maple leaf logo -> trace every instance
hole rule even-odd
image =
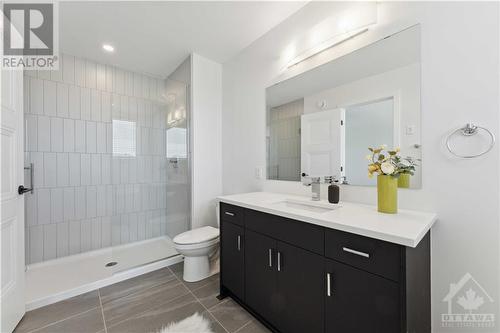
[[[484,302],[484,301],[483,297],[476,295],[475,291],[471,289],[470,289],[466,291],[465,296],[466,297],[462,296],[458,298],[457,303],[462,306],[465,310],[468,310],[471,314],[473,310],[477,310]]]

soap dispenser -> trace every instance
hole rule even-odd
[[[325,181],[331,184],[328,187],[328,201],[333,204],[338,204],[340,199],[340,187],[335,183],[338,183],[338,181],[333,179],[333,177],[329,176],[331,177],[325,177]]]

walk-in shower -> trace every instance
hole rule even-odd
[[[155,77],[125,70],[63,53],[60,71],[26,71],[25,78],[24,102],[26,141],[25,152],[26,184],[32,184],[34,192],[26,195],[26,251],[28,304],[37,304],[50,295],[59,294],[112,277],[114,274],[177,255],[171,240],[176,235],[190,228],[190,181],[188,148],[189,82]]]

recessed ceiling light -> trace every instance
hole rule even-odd
[[[105,51],[110,52],[114,52],[114,47],[112,45],[108,44],[103,44],[102,47]]]

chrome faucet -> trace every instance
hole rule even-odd
[[[302,184],[305,186],[311,186],[312,194],[311,200],[315,201],[319,201],[320,199],[320,195],[321,187],[320,182],[321,184],[321,177],[311,177],[306,174],[307,173],[302,173]]]

